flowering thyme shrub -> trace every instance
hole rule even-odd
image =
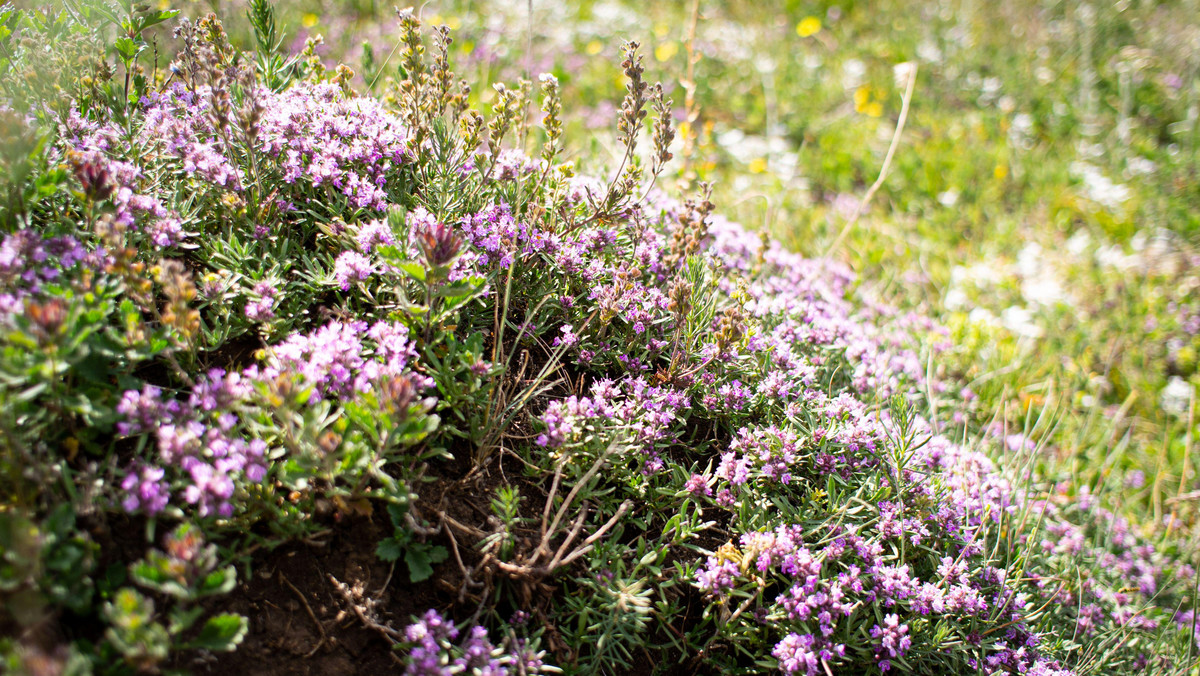
[[[68,14],[5,12],[5,69],[26,70],[49,39],[64,31],[101,63],[57,105],[32,105],[26,84],[4,82],[12,136],[45,140],[22,147],[24,172],[11,172],[0,254],[0,420],[5,437],[0,535],[6,546],[1,593],[20,602],[0,620],[19,631],[0,645],[14,672],[49,658],[64,667],[119,673],[176,667],[188,652],[224,653],[255,637],[246,618],[218,607],[236,585],[236,560],[252,570],[271,548],[390,516],[387,538],[370,549],[455,592],[401,630],[378,586],[328,579],[352,616],[411,674],[598,673],[681,663],[699,673],[1061,673],[1183,670],[1194,641],[1195,573],[1177,546],[1149,542],[1083,488],[1050,486],[1023,437],[1004,445],[926,400],[962,384],[928,379],[946,333],[928,320],[861,298],[846,267],[803,258],[719,216],[707,185],[679,203],[656,187],[673,156],[672,102],[644,77],[637,43],[624,46],[626,93],[617,118],[620,161],[606,178],[583,177],[558,161],[563,145],[559,81],[544,75],[537,103],[531,82],[496,86],[489,117],[449,69],[447,29],[435,28],[428,49],[416,15],[399,12],[399,81],[385,79],[385,99],[357,95],[346,67],[327,71],[310,44],[299,57],[281,55],[271,5],[256,0],[249,11],[257,46],[253,60],[234,49],[216,17],[179,21],[171,82],[148,77],[138,62],[148,44],[141,33],[174,14],[137,5],[95,11],[102,29]],[[95,554],[114,523],[145,528],[134,555],[111,546],[101,575]],[[542,109],[539,157],[524,154],[533,104]],[[60,633],[26,631],[37,623],[58,623]]]

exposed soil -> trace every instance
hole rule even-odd
[[[374,554],[379,540],[391,533],[392,526],[382,505],[375,505],[371,515],[343,516],[330,522],[328,532],[312,543],[292,542],[252,558],[250,579],[243,579],[234,591],[217,599],[211,611],[237,613],[250,618],[249,633],[233,653],[190,657],[177,664],[197,674],[316,675],[401,673],[403,667],[385,628],[402,631],[412,618],[432,608],[457,621],[467,620],[479,603],[470,593],[460,600],[463,577],[453,557],[437,566],[432,579],[412,584],[403,560],[393,566]],[[438,467],[444,476],[420,487],[418,506],[440,506],[451,519],[484,528],[490,498],[501,479],[494,471],[471,475],[468,453],[458,452],[455,460]],[[479,560],[472,541],[460,538],[459,553],[468,567]],[[440,532],[428,541],[451,549],[450,537]]]
[[[366,626],[338,588],[337,582],[359,592],[363,598],[376,600],[375,621],[402,630],[411,615],[423,613],[428,608],[446,608],[449,600],[434,584],[408,585],[402,563],[398,572],[375,555],[375,545],[384,533],[377,517],[344,518],[318,545],[299,543],[287,544],[253,562],[253,576],[220,602],[220,611],[244,614],[250,621],[250,630],[239,649],[210,661],[186,665],[196,674],[258,674],[269,676],[288,674],[397,674],[399,664],[383,634]]]
[[[243,579],[232,593],[218,598],[211,608],[213,612],[236,612],[250,618],[249,632],[235,653],[202,656],[190,655],[175,664],[196,674],[317,675],[402,673],[403,667],[384,630],[369,628],[347,597],[347,591],[376,623],[401,631],[413,617],[433,608],[457,621],[467,620],[478,606],[478,590],[471,588],[460,598],[464,578],[453,556],[435,568],[434,577],[417,585],[410,582],[403,562],[394,567],[375,556],[376,545],[392,528],[384,509],[376,508],[371,515],[336,519],[317,544],[291,543],[253,557],[251,579]],[[439,506],[452,520],[485,530],[488,505],[497,485],[506,481],[517,483],[526,499],[521,504],[531,521],[538,518],[545,496],[542,487],[528,482],[517,468],[494,461],[486,471],[470,473],[470,461],[463,458],[439,467],[444,476],[420,487],[419,506]],[[566,656],[553,654],[563,646],[546,611],[554,594],[563,593],[561,578],[519,585],[507,580],[487,580],[491,583],[506,584],[512,599],[545,627],[543,647],[551,664]],[[697,664],[680,656],[648,655],[630,674],[702,674]],[[457,537],[460,557],[469,568],[481,559],[470,536]],[[689,615],[698,620],[704,604],[698,592],[686,601]],[[450,538],[444,532],[430,537],[430,542],[452,548]],[[496,608],[502,615],[518,608],[502,603]]]

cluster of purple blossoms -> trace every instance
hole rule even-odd
[[[187,399],[176,399],[153,385],[126,392],[116,409],[123,419],[116,425],[121,435],[153,434],[159,454],[155,464],[134,464],[120,483],[126,495],[121,504],[128,510],[156,514],[170,502],[171,486],[166,468],[179,468],[184,486],[178,497],[195,507],[199,516],[230,516],[234,508],[232,499],[239,483],[259,483],[268,471],[267,444],[259,439],[245,439],[239,427],[238,406],[251,400],[255,381],[273,381],[279,378],[295,378],[302,387],[312,387],[311,402],[326,397],[347,400],[369,390],[375,383],[402,376],[419,392],[429,388],[430,378],[407,372],[416,355],[405,326],[397,323],[333,322],[307,335],[294,335],[270,349],[264,367],[253,366],[238,374],[214,369],[198,380]],[[368,337],[374,346],[363,342]]]
[[[500,202],[466,217],[458,224],[467,242],[476,251],[475,268],[481,273],[494,267],[505,270],[520,258],[543,254],[553,256],[558,253],[562,241],[559,235],[537,229],[523,221],[518,221],[507,204]]]
[[[247,303],[244,309],[245,316],[250,320],[260,322],[269,320],[275,317],[274,307],[279,293],[279,289],[268,281],[260,281],[254,285],[253,291],[257,298]]]
[[[262,150],[277,161],[284,183],[292,184],[304,179],[314,187],[326,187],[345,196],[352,206],[383,211],[389,204],[386,187],[399,169],[412,158],[411,139],[401,119],[373,98],[348,97],[334,84],[298,85],[279,94],[263,92],[265,113],[261,122]]]
[[[474,248],[462,250],[463,235],[458,227],[453,227],[441,222],[423,207],[418,207],[405,214],[404,232],[395,233],[387,220],[377,219],[366,222],[353,231],[353,249],[341,252],[335,262],[334,280],[344,290],[349,290],[354,283],[368,280],[374,275],[403,277],[403,272],[392,263],[396,254],[406,260],[423,260],[431,266],[449,265],[447,278],[452,282],[478,276],[479,260],[486,256]],[[399,246],[399,251],[380,256],[380,247]],[[433,261],[428,258],[430,254],[441,260]]]
[[[659,445],[673,439],[675,423],[689,402],[685,392],[666,386],[651,386],[645,378],[628,376],[618,381],[604,379],[592,384],[589,396],[582,397],[574,396],[551,402],[540,418],[546,430],[536,438],[537,445],[552,449],[585,442],[607,430],[622,428],[631,434],[627,441],[643,453],[643,472],[655,473],[664,466],[656,450]]]
[[[1058,666],[1037,655],[1038,637],[1024,626],[1028,601],[1015,593],[1004,570],[974,563],[983,551],[973,541],[987,514],[992,520],[1009,511],[1017,492],[982,453],[965,449],[932,435],[909,459],[911,466],[939,472],[939,482],[931,482],[911,472],[903,475],[910,490],[909,500],[927,500],[933,511],[904,508],[898,503],[885,501],[877,506],[879,516],[867,530],[832,532],[820,538],[823,567],[809,550],[799,527],[780,526],[771,531],[743,534],[738,553],[750,559],[738,567],[728,555],[711,556],[696,574],[696,586],[721,599],[737,586],[758,587],[754,571],[792,581],[774,605],[788,621],[800,623],[809,630],[790,633],[775,649],[783,671],[801,673],[823,658],[819,650],[836,648],[822,644],[836,630],[836,619],[858,603],[878,604],[895,609],[875,632],[881,669],[908,650],[913,640],[903,618],[910,613],[960,618],[985,617],[1001,608],[1008,629],[987,659],[991,669],[1041,670],[1045,673],[1058,673]],[[718,475],[732,486],[781,458],[795,465],[797,435],[776,429],[736,436],[737,451],[724,458]],[[957,542],[957,556],[943,557],[934,577],[920,580],[909,565],[886,559],[881,542],[907,539],[913,542],[935,538]],[[1108,556],[1115,570],[1123,566],[1123,580],[1145,576],[1148,590],[1161,566],[1149,547],[1135,547],[1119,519],[1109,517],[1116,527],[1113,549],[1093,548],[1094,555]],[[823,402],[824,413],[847,421],[857,407],[847,400]],[[1087,609],[1084,622],[1099,621],[1098,610]],[[1129,603],[1130,597],[1108,594],[1110,603]],[[933,433],[919,418],[915,425],[919,433]],[[882,415],[877,423],[885,429],[893,423]],[[1129,627],[1134,628],[1136,614],[1127,610]],[[1065,523],[1059,531],[1069,534],[1075,527]],[[883,435],[871,434],[876,442],[883,443]],[[1047,504],[1049,514],[1058,511]]]
[[[713,239],[709,251],[721,261],[723,267],[750,280],[745,308],[763,325],[770,327],[765,348],[779,361],[774,370],[782,372],[771,384],[771,388],[787,393],[803,391],[812,383],[814,359],[821,360],[820,354],[839,349],[853,369],[852,378],[856,391],[884,396],[908,390],[921,381],[925,368],[913,349],[906,347],[914,342],[903,321],[894,321],[885,329],[886,309],[879,306],[857,307],[846,299],[853,276],[848,269],[826,260],[807,260],[773,242],[764,247],[761,237],[715,214],[708,229]],[[760,374],[755,386],[771,377],[769,372]],[[756,270],[766,267],[772,274],[755,274]]]
[[[827,672],[821,667],[823,662],[827,663],[838,657],[845,657],[845,647],[841,645],[830,647],[822,647],[819,639],[811,634],[800,634],[793,632],[784,637],[774,648],[771,654],[778,659],[781,671],[788,674],[804,674],[808,676],[819,676]]]
[[[120,484],[126,496],[121,502],[122,508],[131,513],[141,511],[151,515],[159,513],[165,509],[170,500],[170,487],[165,478],[165,471],[160,467],[149,465],[140,465],[130,470]]]
[[[904,656],[912,646],[912,639],[908,636],[909,628],[907,624],[901,624],[897,614],[889,614],[884,619],[884,626],[874,625],[870,631],[871,637],[879,640],[875,648],[875,655],[880,667],[881,671],[888,671],[891,667],[890,660]]]
[[[355,207],[383,211],[389,204],[386,188],[398,170],[412,158],[411,140],[401,119],[374,99],[349,97],[333,84],[299,85],[279,94],[264,89],[254,92],[264,113],[255,126],[254,151],[272,160],[283,183],[325,188],[343,196]],[[222,191],[241,192],[245,182],[226,137],[214,128],[211,113],[213,92],[205,85],[192,90],[176,82],[162,92],[152,93],[141,101],[145,114],[136,133],[137,145],[147,154],[164,158],[186,175]],[[99,167],[110,186],[118,224],[147,232],[158,248],[179,244],[184,236],[179,215],[167,208],[141,167],[121,158],[131,141],[117,124],[93,122],[74,112],[67,119],[63,135],[74,162]],[[287,209],[294,204],[281,196],[276,201]]]
[[[713,595],[721,596],[729,590],[733,588],[741,575],[741,571],[737,562],[729,558],[710,556],[707,560],[705,566],[696,572],[696,583],[699,588]]]
[[[76,239],[65,236],[45,238],[33,231],[23,229],[6,235],[0,243],[0,319],[9,318],[23,310],[23,301],[40,299],[45,285],[61,282],[65,273],[78,269],[103,269],[107,263],[107,257],[103,251],[90,252]]]
[[[692,474],[685,483],[684,490],[694,496],[710,497],[713,493],[708,481],[702,474]]]
[[[368,254],[379,246],[390,246],[396,244],[395,236],[386,220],[376,219],[363,224],[358,230],[355,238],[356,244],[361,252]]]
[[[380,322],[370,325],[363,321],[342,322],[334,321],[307,335],[296,334],[269,349],[266,363],[254,376],[259,379],[272,380],[284,374],[298,374],[305,385],[313,386],[312,400],[329,397],[345,400],[368,390],[373,382],[401,375],[416,358],[415,347],[409,339],[407,327],[400,323]],[[415,385],[422,391],[431,384],[427,377],[409,374]],[[364,336],[375,342],[375,348],[368,347],[363,341]]]
[[[532,174],[537,171],[542,170],[545,166],[543,161],[531,158],[521,151],[516,149],[506,149],[501,151],[497,157],[495,165],[491,172],[491,178],[501,181],[510,181],[519,179]]]
[[[131,468],[120,484],[127,496],[121,502],[126,510],[157,514],[170,502],[170,487],[163,468],[172,467],[181,470],[184,486],[180,497],[194,508],[199,516],[230,516],[234,509],[232,499],[238,482],[258,483],[267,473],[266,443],[259,439],[247,440],[238,433],[239,416],[229,409],[248,396],[252,385],[240,374],[214,369],[199,380],[186,400],[174,399],[153,385],[125,393],[117,408],[123,419],[117,426],[122,435],[153,434],[159,456],[155,465],[138,464]]]
[[[348,291],[355,283],[367,280],[377,272],[375,265],[369,258],[357,252],[347,250],[339,254],[335,262],[333,277],[336,284],[344,291]]]
[[[518,640],[511,648],[500,647],[491,643],[486,629],[478,625],[471,628],[460,645],[452,643],[460,633],[453,623],[443,618],[436,610],[430,609],[416,622],[406,628],[404,634],[407,641],[414,644],[409,653],[404,674],[411,676],[451,676],[457,674],[470,674],[474,676],[506,676],[510,674],[542,674],[543,663],[539,654],[529,650],[524,642]]]
[[[800,403],[789,405],[788,412],[806,410],[814,422],[808,429],[789,426],[771,425],[740,428],[721,456],[716,477],[724,482],[723,487],[734,498],[743,490],[760,488],[774,484],[788,485],[804,479],[815,480],[834,473],[846,479],[857,469],[873,466],[877,461],[872,453],[883,444],[884,429],[876,418],[869,415],[866,408],[854,401],[849,407],[844,399],[830,399],[820,393],[812,392],[811,396],[806,396],[803,410]]]
[[[150,92],[142,101],[144,115],[140,135],[152,149],[175,158],[186,173],[210,184],[230,191],[240,191],[242,187],[240,172],[228,158],[229,150],[213,127],[210,115],[212,92],[209,86],[197,87],[196,91],[189,91],[182,82],[175,82],[162,92]]]
[[[73,110],[68,116],[62,134],[72,161],[82,167],[90,167],[89,172],[105,183],[103,187],[115,209],[114,219],[117,225],[146,233],[156,247],[162,248],[178,244],[184,239],[182,223],[178,213],[168,208],[160,198],[153,193],[156,184],[145,175],[141,167],[120,159],[120,149],[129,146],[125,130],[115,123],[102,124],[85,118]]]

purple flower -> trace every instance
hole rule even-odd
[[[715,595],[720,596],[725,591],[732,588],[740,574],[739,566],[733,561],[709,556],[705,567],[696,572],[696,583],[699,588]]]
[[[128,512],[144,511],[147,515],[154,515],[162,511],[169,502],[170,495],[168,483],[163,480],[165,472],[161,468],[149,466],[142,466],[139,470],[135,470],[128,473],[121,483],[121,488],[128,494],[121,502],[123,508]]]
[[[555,338],[552,342],[552,346],[560,346],[569,347],[578,343],[579,337],[574,333],[573,328],[570,324],[565,324],[560,327],[561,336]]]
[[[406,639],[411,642],[418,643],[430,639],[434,641],[453,640],[458,636],[458,630],[453,623],[446,620],[434,609],[429,609],[422,617],[420,621],[408,626],[405,632]]]
[[[818,655],[812,650],[815,640],[812,634],[804,634],[790,633],[774,647],[772,653],[779,661],[779,667],[784,673],[791,674],[803,673],[809,676],[816,676],[820,673]]]
[[[685,484],[684,490],[695,496],[712,496],[712,491],[703,475],[693,473]]]
[[[268,281],[260,281],[252,288],[258,299],[247,303],[244,312],[245,316],[253,321],[264,321],[274,318],[275,314],[273,310],[276,298],[280,291]]]
[[[368,280],[376,271],[374,264],[367,258],[358,252],[350,251],[343,251],[336,260],[333,274],[334,280],[343,291],[348,291],[355,282]]]
[[[871,637],[880,640],[875,649],[877,660],[881,661],[880,667],[883,671],[882,661],[884,657],[891,658],[903,657],[911,647],[912,641],[908,634],[909,629],[907,624],[900,624],[897,614],[889,614],[884,619],[884,626],[874,625],[870,631]]]
[[[356,238],[356,242],[360,250],[364,253],[368,253],[380,245],[395,245],[395,238],[386,221],[382,220],[375,220],[367,223],[360,228]]]

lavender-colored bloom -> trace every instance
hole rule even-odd
[[[492,652],[494,647],[488,639],[487,630],[480,626],[475,626],[470,631],[466,640],[462,646],[463,656],[456,660],[456,665],[461,669],[478,669],[486,673],[506,674],[507,670],[502,668],[497,660],[493,659]]]
[[[388,207],[388,197],[384,188],[400,167],[411,159],[408,132],[400,118],[372,98],[348,98],[334,84],[299,85],[282,93],[258,92],[264,99],[265,113],[262,122],[262,150],[277,161],[283,182],[288,184],[300,181],[341,194],[354,206],[382,211]]]
[[[165,508],[169,501],[170,493],[168,484],[163,479],[165,473],[163,469],[151,466],[143,466],[142,469],[129,472],[121,483],[121,488],[128,494],[121,502],[122,507],[128,512],[132,513],[140,510],[149,515],[156,515]]]
[[[393,233],[385,220],[374,220],[365,224],[360,228],[356,237],[356,242],[360,250],[364,253],[368,253],[380,245],[392,245],[396,243]]]
[[[245,316],[253,321],[264,321],[274,318],[274,307],[279,291],[273,284],[265,280],[257,283],[253,288],[254,293],[258,296],[257,300],[248,302],[244,310]]]
[[[400,375],[414,354],[407,340],[407,329],[396,323],[378,323],[369,329],[365,322],[344,323],[334,321],[307,335],[293,335],[282,343],[269,349],[267,364],[259,378],[272,379],[284,373],[298,374],[305,383],[316,386],[313,395],[314,400],[324,396],[346,398],[367,390],[371,381],[381,377]],[[364,334],[379,341],[378,355],[382,360],[372,357],[361,339]],[[419,376],[414,381],[423,389],[427,384],[427,379]]]
[[[712,496],[712,491],[703,475],[693,473],[684,486],[684,490],[695,496]]]
[[[146,233],[150,241],[159,248],[180,244],[184,235],[179,215],[168,208],[156,194],[137,192],[143,189],[143,169],[119,158],[118,149],[125,147],[121,140],[126,133],[121,126],[112,122],[101,124],[83,118],[75,109],[67,117],[61,134],[77,162],[93,166],[104,172],[113,188],[108,199],[115,209],[114,220],[118,225]]]
[[[376,271],[375,266],[370,259],[357,252],[351,251],[344,251],[336,258],[333,276],[335,281],[343,291],[348,291],[355,282],[364,281],[370,278]]]
[[[696,584],[700,589],[719,596],[724,592],[732,588],[740,575],[740,571],[736,563],[727,559],[723,560],[709,556],[705,566],[696,572]]]
[[[574,332],[573,327],[569,324],[565,324],[560,327],[561,336],[557,337],[552,341],[552,345],[556,347],[560,346],[569,347],[578,343],[579,338]]]
[[[446,620],[435,609],[430,609],[422,616],[421,620],[407,627],[405,631],[406,640],[414,643],[423,642],[428,638],[434,641],[453,640],[458,636],[458,630],[453,623]]]
[[[885,617],[883,626],[875,625],[870,629],[870,635],[880,641],[876,646],[876,658],[882,661],[884,657],[891,658],[903,657],[911,647],[912,641],[908,635],[909,627],[905,624],[900,624],[898,615],[890,614]]]
[[[476,674],[484,676],[506,676],[511,673],[540,674],[544,666],[540,654],[535,652],[522,640],[515,640],[512,645],[501,648],[492,644],[484,627],[476,625],[470,628],[461,644],[456,647],[452,642],[458,635],[458,630],[432,608],[424,614],[421,619],[406,628],[404,634],[406,640],[413,645],[408,654],[405,674],[424,676],[446,676],[463,673]]]
[[[802,673],[808,676],[818,676],[820,665],[817,653],[812,650],[815,640],[811,634],[804,634],[790,633],[774,647],[772,653],[779,661],[779,667],[786,674],[797,674]]]

